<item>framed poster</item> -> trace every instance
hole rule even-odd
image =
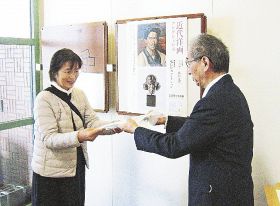
[[[118,20],[116,24],[117,74],[118,87],[117,108],[118,113],[123,114],[137,114],[146,113],[151,110],[155,110],[161,112],[184,117],[187,113],[188,91],[188,75],[185,60],[187,56],[187,52],[188,44],[191,38],[200,33],[206,32],[206,16],[203,14],[187,14],[183,15],[144,18],[138,19]]]
[[[50,85],[49,76],[48,74],[50,61],[53,54],[58,50],[64,48],[68,48],[72,50],[80,56],[83,62],[80,75],[75,84],[75,86],[81,88],[86,93],[92,107],[97,111],[103,111],[107,112],[109,109],[108,91],[109,87],[108,82],[108,74],[106,70],[108,47],[108,31],[106,22],[95,22],[93,23],[88,23],[72,25],[67,25],[43,27],[41,31],[42,60],[43,68],[43,87],[45,88]]]

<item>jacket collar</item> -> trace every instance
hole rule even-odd
[[[223,77],[228,74],[226,73],[224,74],[223,74],[217,77],[208,84],[203,93],[202,98],[206,96],[211,87]]]
[[[214,84],[210,87],[206,95],[204,96],[207,96],[212,93],[221,88],[222,87],[224,86],[222,85],[229,83],[233,83],[233,80],[230,74],[226,74],[228,75],[225,75]]]

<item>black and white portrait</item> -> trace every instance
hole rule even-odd
[[[160,85],[159,82],[157,82],[156,76],[152,74],[151,74],[146,77],[146,81],[143,85],[143,88],[146,90],[148,90],[149,94],[152,95],[156,92],[155,91],[160,89]]]

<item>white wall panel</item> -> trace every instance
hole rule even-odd
[[[229,48],[231,56],[230,71],[235,81],[246,95],[251,111],[254,124],[254,144],[253,175],[255,187],[255,205],[259,206],[266,205],[263,187],[266,184],[274,184],[280,181],[279,149],[280,101],[279,89],[280,85],[279,77],[280,73],[278,62],[280,58],[279,22],[280,16],[278,10],[280,6],[280,0],[263,1],[259,0],[239,0],[235,1],[221,0],[188,0],[184,1],[178,0],[167,1],[157,0],[120,0],[116,1],[112,0],[99,1],[89,0],[45,0],[44,26],[52,25],[105,20],[109,23],[109,56],[114,62],[114,20],[143,17],[160,16],[202,12],[207,15],[208,27],[208,32],[221,38]],[[152,205],[181,206],[186,205],[187,191],[188,156],[175,160],[171,160],[152,154],[137,151],[134,144],[132,135],[126,134],[120,134],[112,137],[99,138],[96,142],[89,144],[89,149],[92,153],[91,164],[92,168],[87,173],[87,205],[114,206],[148,206]],[[110,113],[102,116],[109,119],[117,117],[113,104]],[[111,84],[110,88],[115,90],[115,75],[110,75]],[[115,92],[110,91],[110,101],[115,102]],[[197,89],[190,78],[189,84],[193,92]],[[197,97],[195,91],[191,96],[193,100],[189,104],[194,104]],[[189,112],[193,108],[189,106]]]

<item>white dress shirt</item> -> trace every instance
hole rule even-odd
[[[226,73],[224,74],[219,76],[210,82],[205,89],[203,93],[202,98],[204,98],[212,86],[217,82],[223,77],[228,74]]]

